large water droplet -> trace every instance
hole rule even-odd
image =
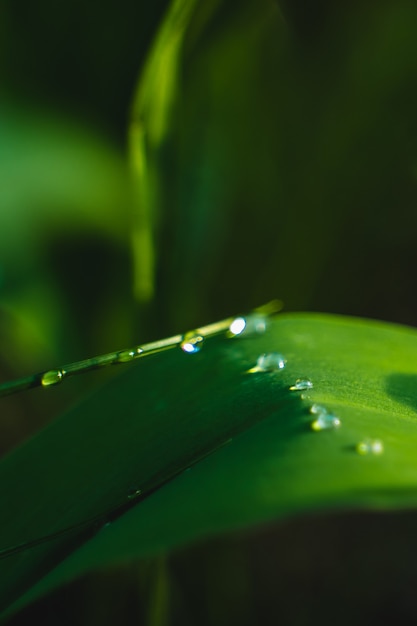
[[[303,391],[308,390],[313,388],[313,383],[310,379],[306,378],[300,378],[295,381],[295,383],[289,389],[292,391]]]
[[[267,318],[263,315],[253,313],[249,315],[244,318],[240,317],[234,319],[229,328],[231,335],[236,336],[248,336],[265,333],[267,326]]]
[[[311,424],[311,429],[317,432],[325,430],[338,429],[341,425],[341,421],[339,417],[333,414],[328,412],[323,406],[317,404],[313,404],[310,408],[310,412],[317,417]]]
[[[127,496],[129,500],[132,500],[138,497],[142,494],[142,491],[139,489],[134,487],[130,489],[129,490]]]
[[[193,331],[191,331],[184,336],[183,340],[180,345],[181,349],[185,352],[191,354],[196,353],[200,351],[203,345],[204,340],[203,336],[198,334]]]
[[[116,359],[118,363],[121,363],[128,362],[137,358],[143,353],[143,349],[139,347],[134,347],[134,348],[122,351],[118,353]]]
[[[65,373],[63,370],[51,370],[44,373],[41,379],[41,384],[43,387],[47,387],[61,383]]]
[[[383,453],[384,449],[382,441],[377,439],[366,439],[356,444],[356,450],[358,454],[363,455],[378,455]]]
[[[246,321],[243,317],[239,317],[234,319],[229,328],[230,333],[235,336],[240,335],[245,329],[246,325]]]
[[[277,371],[281,370],[286,366],[286,361],[282,354],[278,353],[266,353],[268,354],[263,354],[257,359],[257,363],[255,368],[250,371],[262,371],[260,372]]]

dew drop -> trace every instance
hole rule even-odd
[[[310,379],[306,378],[300,378],[295,381],[295,383],[289,389],[292,391],[302,391],[309,390],[313,388],[313,383]]]
[[[378,455],[383,453],[384,449],[382,441],[377,439],[366,439],[356,444],[356,450],[358,454],[362,455]]]
[[[185,352],[191,354],[196,353],[200,351],[203,345],[204,340],[203,336],[198,334],[193,331],[191,331],[184,336],[183,340],[180,345],[181,349]]]
[[[234,319],[229,328],[230,333],[235,336],[240,335],[245,329],[246,325],[246,321],[243,317],[239,317],[235,319]]]
[[[311,405],[310,412],[315,415],[316,415],[316,419],[311,423],[311,429],[317,432],[325,430],[337,429],[341,426],[341,422],[340,418],[333,414],[328,412],[325,408],[319,405]]]
[[[106,529],[110,527],[112,523],[109,519],[104,519],[106,518],[99,520],[95,523],[95,532],[98,533],[99,533]]]
[[[321,405],[314,403],[310,408],[309,410],[311,414],[316,415],[322,414],[327,412],[326,408]]]
[[[46,372],[42,376],[41,380],[41,384],[43,387],[47,387],[61,383],[65,373],[63,370],[51,370]]]
[[[118,363],[121,363],[128,362],[137,358],[143,353],[143,349],[139,347],[134,348],[122,351],[118,353],[116,359]]]
[[[142,494],[142,490],[141,490],[137,488],[133,488],[129,489],[127,496],[129,500],[132,500],[136,498]]]
[[[246,318],[240,317],[234,319],[229,328],[229,330],[232,336],[248,336],[265,333],[267,326],[267,319],[264,315],[256,314],[249,314]]]
[[[260,372],[277,371],[281,370],[286,366],[286,361],[282,354],[278,353],[269,353],[260,355],[257,361],[256,367],[251,371],[262,371]]]

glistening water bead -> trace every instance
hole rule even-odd
[[[142,491],[140,489],[136,488],[133,488],[129,489],[127,496],[129,500],[132,500],[138,497],[142,494]]]
[[[229,327],[229,331],[232,336],[252,336],[258,334],[262,334],[266,331],[267,325],[267,319],[264,315],[256,314],[250,314],[244,318],[242,317],[235,318]]]
[[[356,444],[356,450],[358,454],[362,455],[378,455],[383,453],[384,449],[382,441],[377,439],[366,439]]]
[[[309,410],[311,414],[316,415],[324,413],[327,413],[327,411],[325,407],[321,405],[314,403],[310,408]]]
[[[296,380],[294,385],[292,385],[289,389],[292,391],[302,391],[309,390],[313,388],[313,383],[310,379],[306,378],[300,378]]]
[[[245,329],[246,325],[246,321],[243,317],[239,317],[234,319],[229,328],[230,333],[234,336],[237,336],[241,334]]]
[[[192,354],[200,351],[204,343],[204,339],[202,335],[196,334],[193,330],[184,336],[183,340],[180,345],[181,349],[186,353]]]
[[[42,376],[41,380],[41,384],[44,388],[58,384],[63,381],[62,380],[64,376],[65,372],[61,370],[52,370],[45,372]]]
[[[144,352],[142,348],[138,347],[122,351],[118,353],[116,358],[116,362],[121,363],[123,363],[128,362],[137,358],[140,357],[143,352]]]
[[[310,408],[310,413],[316,416],[316,418],[311,424],[311,429],[317,432],[325,430],[330,430],[339,428],[341,425],[341,421],[339,417],[333,414],[328,412],[325,407],[317,404],[313,404]]]
[[[268,372],[273,371],[277,371],[281,370],[285,367],[286,361],[282,354],[278,353],[266,353],[268,354],[263,354],[258,357],[256,367],[252,371]]]

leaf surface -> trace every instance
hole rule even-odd
[[[3,583],[2,608],[12,611],[89,570],[125,560],[152,555],[207,536],[290,515],[326,510],[361,508],[391,509],[416,506],[417,498],[417,464],[415,454],[417,439],[417,332],[409,328],[358,319],[315,314],[288,314],[271,318],[266,332],[252,337],[207,337],[200,352],[188,355],[177,347],[128,366],[117,378],[2,461],[0,489],[2,506],[0,522],[2,547],[19,545],[73,526],[73,530],[8,556],[0,562]],[[340,427],[315,431],[311,425],[317,417],[309,411],[315,402],[340,419]],[[284,368],[273,371],[255,370],[259,355],[279,352],[287,360]],[[315,386],[303,392],[289,390],[296,380],[309,378]],[[365,441],[362,455],[356,446]]]

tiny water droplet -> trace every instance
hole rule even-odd
[[[63,370],[51,370],[46,372],[42,376],[41,380],[41,384],[43,387],[47,387],[61,383],[65,373]]]
[[[327,413],[327,409],[321,405],[314,403],[310,408],[309,410],[311,414],[316,415]]]
[[[303,391],[308,390],[313,388],[313,383],[310,379],[306,378],[300,378],[295,381],[295,383],[289,389],[292,391]]]
[[[134,347],[134,348],[122,351],[117,354],[117,358],[116,359],[118,363],[121,363],[128,362],[137,358],[143,353],[143,349],[139,347]]]
[[[183,340],[180,345],[181,349],[185,352],[191,354],[196,353],[200,351],[203,345],[204,340],[203,336],[198,334],[192,331],[184,335]]]
[[[97,533],[98,533],[106,529],[110,526],[111,526],[111,521],[105,519],[97,522],[96,521],[95,529]]]
[[[240,317],[234,319],[229,328],[229,332],[234,336],[248,336],[265,333],[267,326],[267,318],[263,315],[253,313],[247,316],[246,318]]]
[[[325,430],[337,429],[341,426],[341,422],[340,418],[333,414],[328,412],[325,408],[319,405],[314,405],[310,408],[310,412],[317,416],[315,420],[311,424],[311,429],[317,432]]]
[[[127,496],[129,500],[135,499],[136,498],[142,494],[142,490],[141,490],[137,488],[133,488],[129,489]]]
[[[362,455],[378,455],[383,453],[384,449],[382,441],[377,439],[366,439],[356,444],[356,450],[358,454]]]
[[[286,361],[282,354],[278,353],[269,353],[260,355],[257,361],[256,367],[251,371],[259,371],[263,372],[274,371],[278,371],[284,368],[286,364]]]

